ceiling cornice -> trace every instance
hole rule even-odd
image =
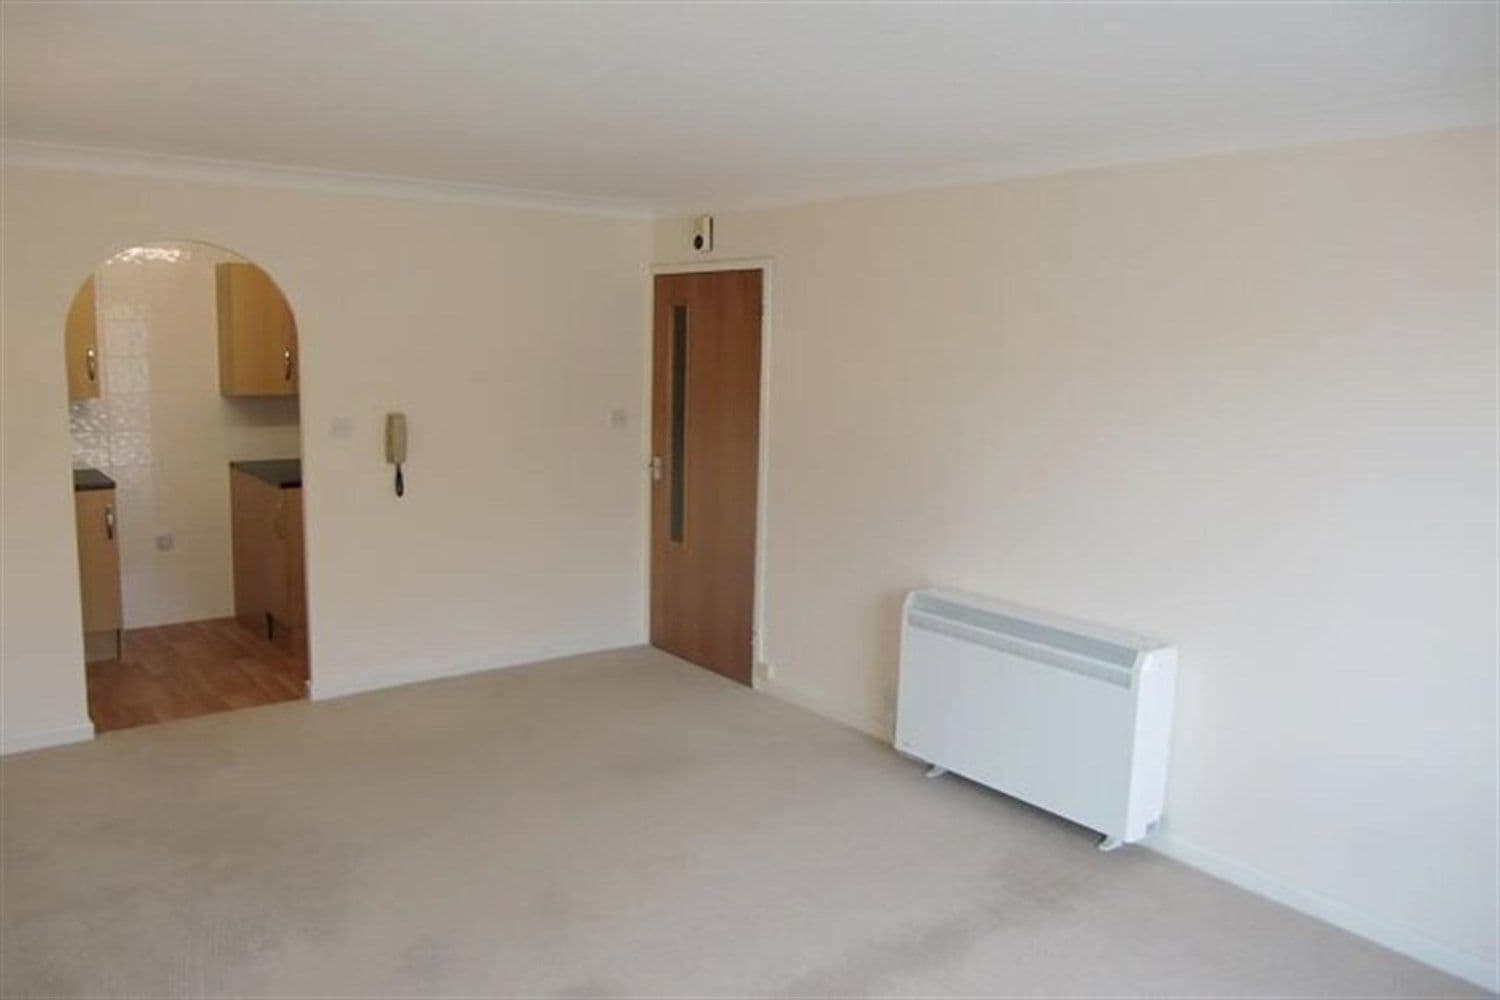
[[[983,163],[873,179],[805,185],[775,195],[745,196],[730,192],[655,205],[653,214],[658,218],[678,217],[709,211],[719,214],[766,211],[847,200],[880,198],[1119,168],[1146,167],[1184,161],[1258,153],[1343,142],[1451,132],[1496,130],[1500,125],[1492,111],[1440,113],[1423,108],[1407,113],[1313,112],[1287,115],[1262,128],[1229,130],[1217,134],[1147,133],[1118,141],[1108,150],[1088,152],[1020,148],[1011,153],[1003,164]]]
[[[0,141],[0,165],[228,184],[237,184],[329,193],[528,208],[631,219],[652,219],[653,213],[650,205],[624,200],[477,184],[268,164],[264,163],[183,156],[5,138]]]
[[[1444,131],[1494,130],[1498,123],[1489,114],[1346,116],[1341,120],[1306,114],[1289,116],[1273,128],[1217,136],[1147,135],[1119,144],[1107,154],[1069,154],[1052,151],[1017,151],[1004,166],[985,164],[858,181],[799,186],[775,195],[747,196],[733,191],[653,203],[500,186],[154,153],[14,139],[0,139],[0,165],[267,187],[330,193],[526,208],[641,220],[675,218],[709,211],[719,214],[773,210],[854,199],[878,198],[1109,168],[1140,166],[1308,145]]]

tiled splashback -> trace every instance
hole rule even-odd
[[[129,627],[232,615],[232,569],[229,533],[227,463],[232,460],[298,456],[297,399],[226,399],[218,391],[215,263],[243,259],[212,246],[192,243],[163,243],[129,249],[108,260],[95,274],[102,384],[101,397],[70,403],[74,466],[100,468],[117,482],[125,624]]]
[[[103,391],[98,398],[75,401],[70,404],[74,465],[108,469],[151,464],[150,383],[149,335],[147,325],[150,303],[131,295],[128,301],[101,295],[98,304],[98,331]],[[105,284],[120,285],[115,258],[95,278],[102,294]]]

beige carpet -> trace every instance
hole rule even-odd
[[[1101,856],[1094,835],[953,777],[925,781],[920,767],[863,736],[645,649],[601,654],[321,703],[289,703],[110,734],[91,743],[12,757],[3,762],[3,989],[6,996],[498,996],[737,995],[1397,996],[1473,994],[1460,982],[1135,847]]]

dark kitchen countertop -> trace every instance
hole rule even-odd
[[[272,459],[268,460],[238,461],[230,462],[230,468],[243,472],[276,487],[284,489],[301,487],[301,459]]]
[[[75,468],[73,471],[74,491],[110,490],[115,488],[116,484],[109,476],[94,468]]]

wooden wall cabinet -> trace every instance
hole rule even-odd
[[[75,491],[75,503],[83,624],[87,647],[93,648],[99,645],[95,640],[99,634],[110,636],[118,653],[119,633],[123,625],[118,530],[115,509],[115,489],[92,489]]]
[[[297,331],[294,317],[286,300],[270,276],[252,263],[233,262],[216,264],[217,313],[219,336],[220,394],[227,396],[290,396],[299,393],[299,365]]]
[[[236,468],[231,470],[231,523],[236,617],[246,626],[291,651],[302,652],[306,642],[306,603],[302,508],[302,491],[300,486],[283,486]]]
[[[91,275],[75,296],[67,314],[65,329],[65,349],[69,400],[77,400],[100,397],[100,373],[95,281]]]

